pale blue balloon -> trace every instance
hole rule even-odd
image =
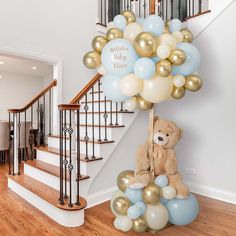
[[[157,56],[155,57],[150,58],[156,63],[160,61],[162,59]]]
[[[154,75],[156,70],[156,66],[154,62],[149,58],[144,57],[139,59],[138,59],[134,65],[134,71],[135,75],[141,79],[145,80],[150,79]]]
[[[176,198],[172,200],[170,200],[164,205],[167,207],[169,214],[169,222],[175,225],[183,226],[191,223],[196,219],[199,213],[199,204],[197,200],[193,194],[190,194],[188,198],[186,199],[178,199]]]
[[[138,218],[142,215],[142,213],[140,209],[134,205],[130,207],[129,208],[127,212],[128,217],[133,220],[137,219]]]
[[[145,212],[147,207],[145,203],[141,201],[140,202],[136,202],[134,206],[140,209],[141,211],[142,216]]]
[[[164,175],[161,175],[157,176],[155,180],[155,184],[162,188],[168,185],[168,177]]]
[[[175,75],[180,74],[184,76],[186,76],[192,74],[197,71],[198,68],[200,64],[200,54],[197,48],[192,44],[185,42],[178,44],[176,48],[181,49],[185,52],[186,56],[186,60],[182,65],[178,66],[173,66],[172,69],[172,74]]]
[[[174,19],[170,21],[169,24],[169,29],[171,33],[172,33],[176,31],[180,31],[182,27],[182,22],[178,19]]]
[[[133,72],[133,68],[136,61],[139,58],[133,46],[132,47],[132,43],[125,39],[113,39],[105,45],[102,51],[101,58],[102,65],[104,66],[105,70],[106,71],[110,74],[111,74],[122,77],[128,74]]]
[[[165,24],[163,20],[160,16],[156,15],[151,15],[147,17],[144,21],[143,25],[143,29],[145,32],[149,32],[153,33],[157,36],[159,36],[163,33],[164,27]]]
[[[143,200],[142,197],[142,190],[140,189],[135,189],[127,188],[125,192],[125,194],[130,201],[134,204]]]
[[[126,19],[123,15],[117,15],[116,17],[115,15],[113,22],[114,22],[114,26],[117,28],[121,29],[123,31],[125,28],[127,24],[127,20]]]
[[[145,19],[140,17],[136,17],[136,22],[142,25],[143,25]]]
[[[104,93],[104,94],[108,100],[111,100],[115,102],[119,102],[127,100],[130,97],[125,96],[121,91],[119,86],[119,82],[121,78],[121,77],[116,76],[108,74],[108,75],[103,76],[102,85],[102,89]]]

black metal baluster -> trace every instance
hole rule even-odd
[[[161,9],[162,15],[162,19],[165,20],[164,11],[165,3],[164,5],[164,0],[162,0],[161,3]]]
[[[138,16],[141,17],[141,1],[138,1],[138,6],[139,4],[138,9]]]
[[[9,149],[8,160],[9,164],[8,162],[9,168],[9,175],[11,175],[11,157],[10,153],[11,147],[11,126],[12,128],[11,123],[11,113],[9,113]]]
[[[191,14],[191,0],[188,1],[189,9],[189,13],[188,15],[190,18]]]
[[[41,137],[40,122],[40,103],[38,99],[37,106],[37,128],[38,132],[37,135],[37,148],[40,144]]]
[[[144,18],[146,18],[146,9],[147,3],[146,5],[146,0],[144,0],[143,9],[144,7]]]
[[[42,140],[44,146],[46,144],[45,140],[46,128],[46,108],[45,103],[46,105],[45,96],[44,94],[43,98],[43,102],[42,117],[42,124],[43,126],[42,129],[43,127]]]
[[[98,114],[99,118],[98,116],[99,126],[99,136],[98,141],[101,141],[101,87],[100,78],[98,81],[98,111],[99,109]]]
[[[92,149],[93,155],[92,153],[92,158],[95,158],[95,143],[94,145],[95,141],[95,135],[94,128],[95,130],[94,124],[95,126],[94,121],[94,115],[95,117],[94,110],[94,85],[92,88]]]
[[[113,107],[112,101],[110,101],[110,124],[108,125],[113,126],[113,118],[112,120],[113,116],[113,110],[112,105]]]
[[[121,105],[120,111],[122,111],[120,112],[124,111],[123,106],[123,102],[120,103]]]
[[[169,8],[168,4],[169,6],[168,1],[170,0],[166,0],[166,12],[165,21],[169,20],[168,19],[168,9],[169,11],[168,6]]]
[[[15,175],[15,162],[14,164],[15,160],[15,137],[17,130],[15,130],[15,122],[17,122],[16,118],[17,116],[17,114],[15,113],[13,113],[13,138],[12,142],[13,140],[13,146],[12,144],[13,148],[13,152],[12,165],[12,173],[13,171],[12,175]]]
[[[18,126],[17,124],[18,128],[18,153],[17,151],[18,155],[18,161],[20,165],[22,159],[21,144],[21,115],[20,113],[16,115],[18,115]]]
[[[107,117],[108,119],[107,110],[107,100],[105,95],[105,99],[104,104],[105,102],[104,107],[104,111],[105,109],[104,114],[104,118],[105,128],[105,132],[104,141],[108,141],[107,136]]]
[[[26,110],[24,113],[24,123],[25,127],[24,125],[25,130],[24,141],[25,146],[24,144],[25,149],[24,147],[23,151],[24,149],[24,160],[27,161],[27,142],[26,144],[27,140],[27,131],[26,127],[27,129],[26,124]]]
[[[116,102],[116,121],[115,125],[118,125],[118,102]]]
[[[72,161],[72,136],[73,130],[71,125],[72,121],[71,116],[71,109],[69,112],[69,127],[68,131],[69,135],[69,163],[68,167],[69,173],[69,202],[68,206],[71,207],[73,207],[72,200],[72,172],[73,168]]]
[[[173,19],[173,13],[174,9],[173,0],[171,0],[171,19]],[[180,0],[179,1],[180,3]]]
[[[104,9],[105,7],[104,14],[105,12],[104,16],[105,20],[104,19],[105,23],[105,27],[107,24],[107,1],[106,0],[104,1],[105,3]]]
[[[80,202],[80,138],[79,140],[80,134],[80,110],[77,110],[77,190],[76,205],[81,205]]]
[[[50,88],[49,93],[49,135],[51,135],[52,131],[51,133],[52,129],[51,127],[52,123],[52,93]]]
[[[181,11],[182,7],[181,4],[181,0],[179,0],[178,5],[178,14],[180,21],[181,19]]]
[[[195,11],[194,6],[195,8],[194,4],[194,0],[192,0],[192,14],[194,17],[195,14],[195,12],[194,9]]]
[[[85,134],[84,139],[86,147],[86,152],[85,159],[87,160],[89,159],[88,154],[88,143],[89,139],[88,132],[88,108],[89,110],[87,99],[87,93],[85,96],[85,104],[84,108],[85,112]]]
[[[101,0],[101,20],[100,18],[101,22],[99,23],[103,24],[103,0]]]
[[[199,13],[198,11],[199,15],[202,11],[202,0],[199,0]]]
[[[60,131],[60,194],[59,201],[61,205],[64,205],[63,190],[63,111],[61,110],[60,109],[59,114]]]
[[[67,119],[66,114],[67,116],[66,112],[67,112],[65,109],[64,114],[64,128],[63,126],[64,132],[64,181],[65,189],[64,198],[66,199],[68,198],[67,191],[67,167],[68,163],[67,156],[67,125],[66,121]]]
[[[31,123],[30,138],[30,142],[31,156],[31,160],[35,159],[34,158],[34,152],[33,147],[34,143],[34,139],[33,124],[33,104],[31,107]]]

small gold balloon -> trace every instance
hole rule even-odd
[[[107,40],[109,40],[109,41],[113,39],[119,38],[123,38],[123,33],[120,29],[116,28],[112,28],[108,30],[106,36]]]
[[[158,186],[156,184],[152,183],[150,184],[143,189],[143,199],[144,203],[151,205],[153,205],[157,204],[160,200],[160,190]]]
[[[172,69],[172,65],[171,64],[168,60],[163,59],[161,60],[156,64],[156,68],[157,74],[161,76],[166,77],[170,75]]]
[[[190,75],[186,77],[185,88],[186,89],[190,91],[198,91],[202,86],[202,80],[198,77],[200,76],[194,75]]]
[[[120,196],[122,197],[117,197],[113,202],[113,206],[112,206],[114,211],[118,214],[121,215],[126,215],[129,207],[131,206],[130,201],[125,197],[124,197]]]
[[[157,39],[154,34],[145,32],[142,32],[135,38],[134,43],[134,47],[136,51],[139,55],[139,56],[144,57],[153,57],[156,55],[156,51],[158,46],[158,42]]]
[[[187,42],[191,43],[193,40],[193,35],[191,31],[187,29],[182,29],[181,32],[182,32],[184,37],[183,42]]]
[[[171,96],[176,99],[180,99],[184,97],[185,93],[185,88],[183,87],[176,87],[174,86]]]
[[[134,171],[130,170],[126,170],[126,171],[121,172],[117,178],[117,185],[119,189],[123,192],[125,192],[131,179],[134,177]]]
[[[101,53],[103,48],[106,44],[107,43],[107,39],[105,37],[101,36],[97,36],[93,39],[92,44],[92,46],[94,50],[100,53]]]
[[[122,13],[123,17],[124,15],[127,21],[127,24],[131,23],[136,21],[136,17],[134,13],[131,11],[127,11],[129,10],[125,11]]]
[[[83,62],[86,67],[90,69],[94,69],[101,65],[101,56],[98,52],[94,51],[92,51],[87,53],[86,53],[83,59]]]
[[[144,233],[146,231],[147,227],[148,227],[147,222],[145,218],[141,216],[142,217],[137,218],[139,219],[133,220],[133,231],[140,233]]]
[[[170,56],[169,55],[168,59],[172,64],[176,66],[180,65],[184,63],[186,59],[186,56],[183,50],[179,49],[174,49],[176,50],[172,50]]]
[[[136,102],[137,104],[137,108],[143,111],[149,110],[153,107],[153,103],[151,103],[147,101],[140,96],[137,96]]]

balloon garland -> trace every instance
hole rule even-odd
[[[93,39],[92,44],[93,51],[87,53],[84,57],[84,63],[87,68],[92,69],[97,69],[98,73],[103,74],[103,80],[102,85],[105,96],[109,99],[115,102],[125,102],[125,108],[130,111],[134,111],[135,109],[148,110],[152,108],[153,104],[168,100],[172,98],[177,99],[183,98],[187,90],[192,92],[197,91],[201,88],[202,82],[196,72],[200,64],[200,55],[198,49],[192,44],[193,36],[190,30],[183,28],[180,20],[174,19],[166,23],[157,15],[150,15],[145,19],[137,18],[133,12],[129,11],[125,11],[120,15],[115,16],[113,22],[108,23],[108,30],[105,36],[97,36]]]

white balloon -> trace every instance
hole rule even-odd
[[[160,45],[159,47],[158,45],[157,52],[157,56],[161,58],[161,59],[165,59],[169,57],[171,52],[171,50],[169,46],[167,45]]]
[[[119,85],[122,93],[127,96],[133,96],[141,92],[143,87],[143,80],[139,79],[134,73],[130,74],[129,74],[124,77],[119,81]]]
[[[178,43],[182,42],[184,38],[184,37],[183,33],[179,31],[176,31],[171,34],[176,38],[177,42]]]
[[[149,227],[152,229],[157,230],[164,228],[168,222],[168,211],[165,206],[164,206],[160,203],[156,204],[158,205],[147,205],[147,208],[144,215],[145,218]]]
[[[119,229],[123,231],[124,232],[128,232],[133,226],[133,221],[127,216],[118,216],[117,219],[118,217],[117,221]]]
[[[120,230],[120,219],[121,221],[120,217],[116,217],[113,223],[114,227],[118,230]]]
[[[176,74],[178,75],[174,76],[173,81],[174,86],[177,87],[183,87],[185,85],[185,81],[186,81],[184,76],[180,74]]]
[[[161,191],[163,199],[164,198],[170,200],[174,199],[176,196],[176,189],[174,187],[170,186],[166,186],[164,187],[163,187]]]
[[[177,42],[176,38],[172,35],[167,33],[163,34],[158,38],[158,40],[160,45],[168,45],[172,50],[176,48]]]
[[[124,30],[123,34],[125,39],[126,39],[132,42],[133,43],[137,35],[143,31],[143,26],[140,24],[134,22],[129,24],[128,24]]]
[[[104,65],[102,65],[98,67],[97,70],[99,74],[103,75],[107,74],[107,73],[104,67],[102,66]]]
[[[135,111],[135,110],[137,107],[137,99],[138,98],[134,97],[130,99],[125,102],[124,107],[126,110],[131,111]]]
[[[112,28],[115,28],[114,22],[112,21],[108,23],[107,26],[107,31]]]
[[[140,94],[144,99],[152,103],[158,103],[168,99],[172,96],[171,95],[173,88],[172,76],[171,75],[167,77],[162,77],[156,74],[152,79],[143,81],[143,89],[141,93]]]

